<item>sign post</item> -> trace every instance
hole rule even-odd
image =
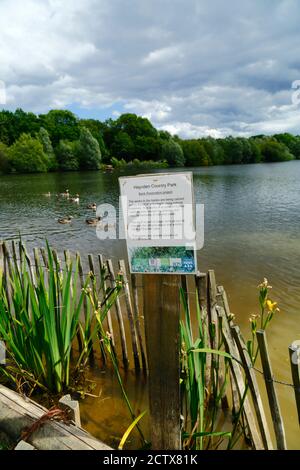
[[[119,178],[120,186],[125,236],[127,243],[128,256],[131,273],[143,273],[143,283],[144,313],[149,376],[149,394],[151,445],[153,450],[180,450],[181,446],[180,416],[181,412],[180,391],[180,294],[179,289],[182,275],[195,273],[197,268],[195,224],[192,173],[153,174]]]

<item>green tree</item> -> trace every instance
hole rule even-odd
[[[210,165],[209,157],[202,143],[198,140],[183,140],[181,143],[184,155],[185,161],[187,166],[206,166]]]
[[[43,147],[44,152],[47,156],[49,161],[49,168],[47,168],[51,171],[55,170],[59,167],[58,166],[53,148],[49,135],[48,131],[45,128],[41,127],[37,135],[37,137],[41,143]]]
[[[65,140],[61,140],[56,148],[56,155],[60,170],[65,171],[75,171],[79,169],[79,163],[78,156],[77,147],[76,143]]]
[[[134,140],[138,137],[158,137],[158,132],[147,118],[140,117],[135,114],[126,113],[128,114],[123,114],[115,121],[114,121],[112,126],[116,132],[122,131],[125,132]]]
[[[114,141],[111,147],[111,155],[119,159],[123,159],[128,162],[129,161],[134,157],[135,153],[135,147],[131,137],[126,133],[128,132],[120,131],[115,137]]]
[[[138,136],[135,141],[135,158],[142,160],[150,160],[157,161],[161,159],[162,142],[157,136],[151,137],[153,136]]]
[[[283,144],[272,138],[263,138],[261,145],[261,152],[263,161],[268,162],[276,162],[292,160],[293,156],[289,151],[289,149]]]
[[[77,117],[71,112],[67,110],[50,110],[47,114],[39,116],[42,125],[49,133],[52,143],[54,147],[59,144],[59,140],[66,140],[73,141],[78,140],[80,131]]]
[[[79,125],[81,128],[83,127],[87,128],[91,133],[92,135],[98,142],[102,158],[102,160],[106,160],[109,154],[108,150],[106,147],[103,136],[106,127],[105,123],[95,119],[82,119],[79,121]]]
[[[44,152],[43,147],[40,141],[32,137],[28,134],[22,134],[18,140],[9,148],[9,163],[12,169],[17,172],[23,173],[42,172],[47,172],[49,165],[49,160],[47,156]]]
[[[202,144],[203,145],[211,163],[214,165],[222,165],[224,162],[224,151],[222,146],[220,145],[219,141],[211,137],[200,139],[199,139]]]
[[[170,137],[169,139],[164,141],[162,145],[162,150],[161,154],[162,160],[166,160],[170,166],[180,167],[184,166],[185,162],[184,154],[182,149],[180,145],[172,139]]]
[[[79,164],[81,169],[90,170],[95,170],[100,169],[101,159],[101,153],[98,141],[93,137],[90,131],[86,128],[82,127],[80,131],[80,136],[77,148]]]
[[[9,159],[9,154],[8,147],[2,142],[0,142],[0,172],[5,172],[5,173],[9,172],[10,168]]]

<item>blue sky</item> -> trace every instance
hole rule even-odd
[[[0,0],[0,82],[5,83],[6,103],[0,106],[12,110],[18,107],[40,113],[55,108],[68,108],[81,117],[91,117],[103,120],[127,112],[133,112],[150,118],[154,125],[185,137],[237,135],[284,132],[300,133],[300,105],[292,100],[292,83],[300,78],[300,1],[294,0],[117,0]]]

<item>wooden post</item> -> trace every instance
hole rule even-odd
[[[253,446],[255,450],[263,450],[264,448],[262,440],[256,424],[255,418],[251,406],[250,401],[248,396],[246,394],[244,401],[244,412],[249,431]],[[218,311],[222,324],[222,330],[225,346],[226,351],[234,358],[239,359],[239,353],[236,345],[231,335],[230,331],[227,317],[223,308],[221,306]],[[239,365],[236,360],[231,360],[230,365],[232,373],[240,399],[240,403],[244,396],[245,390],[245,384],[243,375]]]
[[[252,365],[246,346],[242,337],[238,326],[232,326],[231,330],[240,354],[248,384],[250,389],[257,418],[258,423],[260,430],[265,449],[268,450],[272,450],[273,448],[272,442],[269,431],[267,420],[265,414],[261,397],[255,374]]]
[[[107,268],[105,263],[103,259],[103,255],[99,253],[98,257],[100,276],[100,286],[102,286],[103,290],[103,294],[104,298],[105,298],[107,290],[106,281]],[[107,324],[110,335],[111,344],[114,351],[115,353],[115,341],[113,327],[110,309],[107,313]]]
[[[97,285],[97,280],[95,268],[93,255],[92,254],[88,254],[88,261],[90,272],[91,274],[92,272],[92,280],[91,278],[92,286],[92,293],[94,304],[96,307],[98,302]],[[106,363],[106,352],[102,339],[100,332],[99,330],[98,332],[98,336],[99,340],[101,357],[103,366],[105,367]],[[100,277],[99,279],[99,285],[101,282]]]
[[[131,274],[131,280],[133,299],[133,306],[134,320],[138,337],[139,345],[141,353],[142,365],[144,373],[146,373],[147,369],[146,355],[145,354],[142,335],[141,331],[141,327],[139,311],[139,307],[138,290],[136,274]]]
[[[289,346],[290,363],[291,367],[292,377],[294,388],[295,397],[297,409],[299,423],[300,425],[300,368],[299,370],[300,364],[300,346],[297,347],[297,346],[293,344]]]
[[[126,306],[131,335],[132,346],[135,368],[136,371],[140,371],[140,364],[138,346],[138,341],[137,334],[134,322],[132,304],[130,290],[127,276],[126,267],[124,260],[119,260],[119,268],[123,276],[123,280],[124,284],[123,286],[125,297]]]
[[[60,407],[68,411],[69,414],[71,419],[75,424],[76,426],[81,427],[81,423],[80,412],[79,402],[76,400],[72,400],[71,395],[67,394],[60,398],[59,403]]]
[[[207,308],[207,286],[206,281],[207,283],[207,277],[206,273],[202,273],[198,272],[195,276],[196,287],[198,294],[198,298],[201,310],[203,310]]]
[[[115,303],[115,308],[118,322],[119,326],[120,337],[122,352],[123,364],[125,369],[127,370],[129,366],[128,353],[126,341],[125,327],[124,326],[123,317],[119,297],[117,297]],[[113,265],[111,260],[107,260],[107,267],[110,279],[111,287],[114,289],[116,286],[116,282]]]
[[[179,288],[181,279],[180,275],[154,274],[144,275],[144,307],[145,329],[149,374],[149,394],[151,437],[152,450],[177,450],[181,449],[180,415],[181,411],[180,402],[180,388],[179,384],[180,376],[180,338],[179,334],[180,304]]]
[[[275,389],[272,369],[269,356],[266,335],[264,330],[258,330],[256,334],[260,353],[261,359],[264,375],[265,383],[268,396],[270,409],[272,417],[278,450],[287,450],[285,432],[281,412],[277,394]]]

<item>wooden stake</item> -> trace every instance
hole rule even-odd
[[[245,373],[249,386],[251,393],[259,427],[264,445],[266,450],[272,450],[273,448],[272,442],[267,422],[259,389],[253,367],[245,344],[241,336],[239,327],[234,325],[231,330],[239,351],[240,356],[243,364]]]
[[[299,371],[300,363],[300,348],[299,344],[298,347],[293,344],[289,346],[289,352],[291,369],[292,377],[294,388],[295,397],[297,409],[299,423],[300,425],[300,369]]]
[[[126,337],[124,325],[122,312],[119,298],[117,297],[115,302],[115,306],[117,318],[119,326],[121,344],[123,361],[124,367],[126,369],[128,369],[129,364],[127,346],[126,341]],[[111,285],[112,289],[116,287],[116,282],[114,272],[113,265],[111,260],[107,260],[107,266],[110,278]]]
[[[264,330],[258,330],[256,333],[259,348],[264,375],[265,383],[268,396],[270,409],[277,443],[278,450],[285,450],[287,449],[285,433],[280,407],[277,395],[274,384],[273,374],[269,356],[266,335]]]
[[[264,450],[263,443],[260,434],[258,430],[253,412],[251,408],[249,397],[246,395],[244,402],[244,412],[249,431],[253,445],[255,450]],[[220,307],[218,310],[222,323],[222,330],[225,346],[226,351],[234,358],[239,359],[239,353],[236,345],[231,335],[227,318],[224,309]],[[245,384],[243,375],[239,365],[236,360],[230,360],[230,365],[235,382],[239,395],[241,401],[244,395],[245,391]]]
[[[138,290],[136,280],[136,276],[135,274],[131,274],[131,281],[133,297],[133,306],[134,320],[137,333],[141,355],[143,371],[146,373],[147,369],[147,365],[146,356],[144,349],[143,340],[141,330],[140,316],[139,311],[139,307]]]
[[[106,276],[107,268],[104,262],[102,254],[99,254],[98,257],[100,276],[100,285],[102,285],[103,291],[103,295],[105,298],[107,289],[106,280]],[[107,319],[107,324],[110,335],[111,344],[115,352],[115,341],[113,327],[112,321],[111,314],[110,310],[109,310],[106,317]]]
[[[179,293],[180,275],[164,275],[149,274],[144,276],[144,306],[145,328],[149,373],[149,397],[151,424],[151,442],[153,450],[177,450],[181,448],[180,422],[180,389],[179,385],[180,375],[180,341],[179,331],[180,309],[180,298]]]
[[[137,335],[134,322],[131,295],[127,275],[126,268],[124,260],[119,260],[119,267],[121,272],[123,276],[124,285],[123,287],[125,295],[125,299],[130,330],[131,334],[132,346],[134,361],[136,371],[140,371],[140,364],[138,346],[138,342]]]

